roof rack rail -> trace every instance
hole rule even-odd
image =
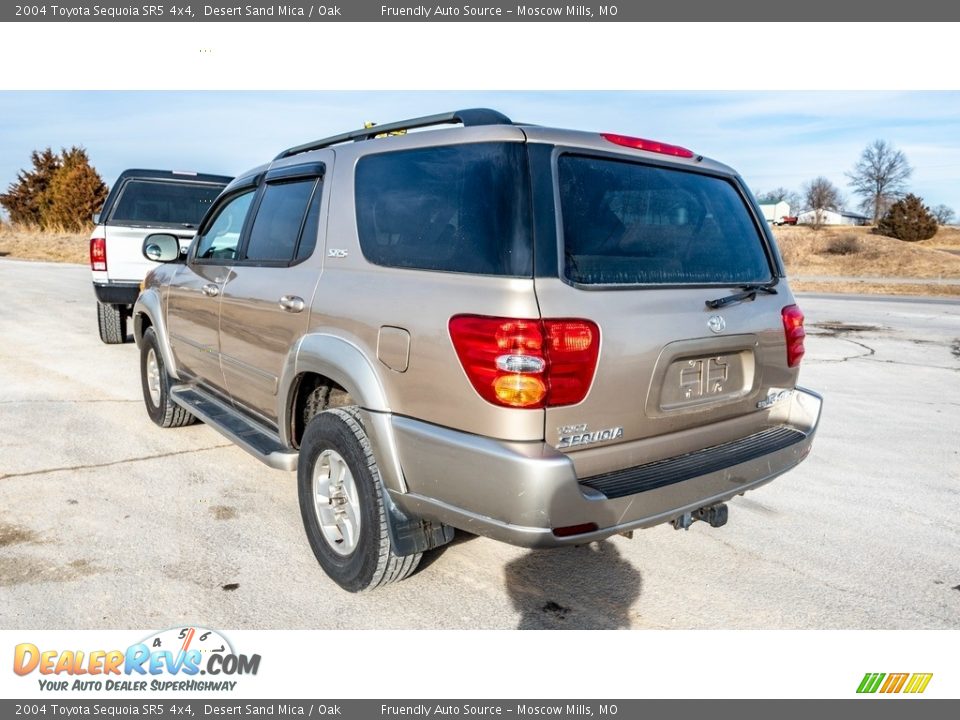
[[[332,136],[286,149],[276,156],[276,160],[350,141],[365,140],[378,135],[405,130],[447,124],[461,124],[467,127],[489,125],[508,125],[513,124],[509,118],[497,111],[485,108],[472,108],[410,119],[356,130]]]

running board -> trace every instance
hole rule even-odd
[[[173,400],[192,414],[270,467],[282,470],[293,471],[297,470],[298,454],[286,448],[281,444],[277,435],[254,421],[244,416],[225,402],[194,386],[186,385],[177,385],[170,388],[170,393]]]

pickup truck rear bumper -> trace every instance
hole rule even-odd
[[[524,547],[553,547],[582,544],[627,531],[668,522],[688,512],[725,501],[768,482],[799,464],[809,453],[820,417],[822,398],[814,392],[798,388],[766,412],[766,426],[751,435],[694,452],[588,478],[578,478],[571,458],[545,443],[510,443],[460,432],[398,416],[391,417],[397,451],[408,492],[389,491],[395,503],[408,512],[473,533]]]
[[[117,282],[115,283],[94,283],[93,286],[98,301],[104,304],[117,305],[134,305],[141,290],[138,282]]]

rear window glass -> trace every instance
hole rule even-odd
[[[197,226],[225,186],[192,183],[137,180],[131,180],[126,183],[110,217],[110,222],[160,226],[172,225],[181,226]]]
[[[267,185],[252,227],[245,255],[248,260],[289,262],[293,259],[310,198],[317,181],[312,178],[308,180]]]
[[[532,248],[529,229],[529,205],[525,147],[518,143],[483,143],[382,153],[361,158],[356,168],[356,210],[362,254],[372,263],[394,267],[511,276],[532,275]]]
[[[729,181],[706,175],[600,158],[566,155],[558,163],[566,278],[580,284],[737,284],[762,283],[773,279],[761,237],[740,194]]]

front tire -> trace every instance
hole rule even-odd
[[[127,312],[124,306],[105,304],[98,301],[97,305],[98,327],[101,340],[106,344],[121,344],[127,342]]]
[[[181,427],[195,423],[195,417],[173,401],[170,395],[171,378],[166,370],[155,331],[151,326],[144,332],[140,350],[140,363],[143,398],[148,415],[154,423],[163,428]]]
[[[308,422],[302,441],[298,469],[298,492],[302,518],[309,543],[319,563],[328,576],[344,589],[351,592],[361,592],[404,579],[415,570],[422,556],[421,552],[399,558],[392,553],[381,480],[370,442],[357,415],[346,408],[332,408],[319,413]]]

